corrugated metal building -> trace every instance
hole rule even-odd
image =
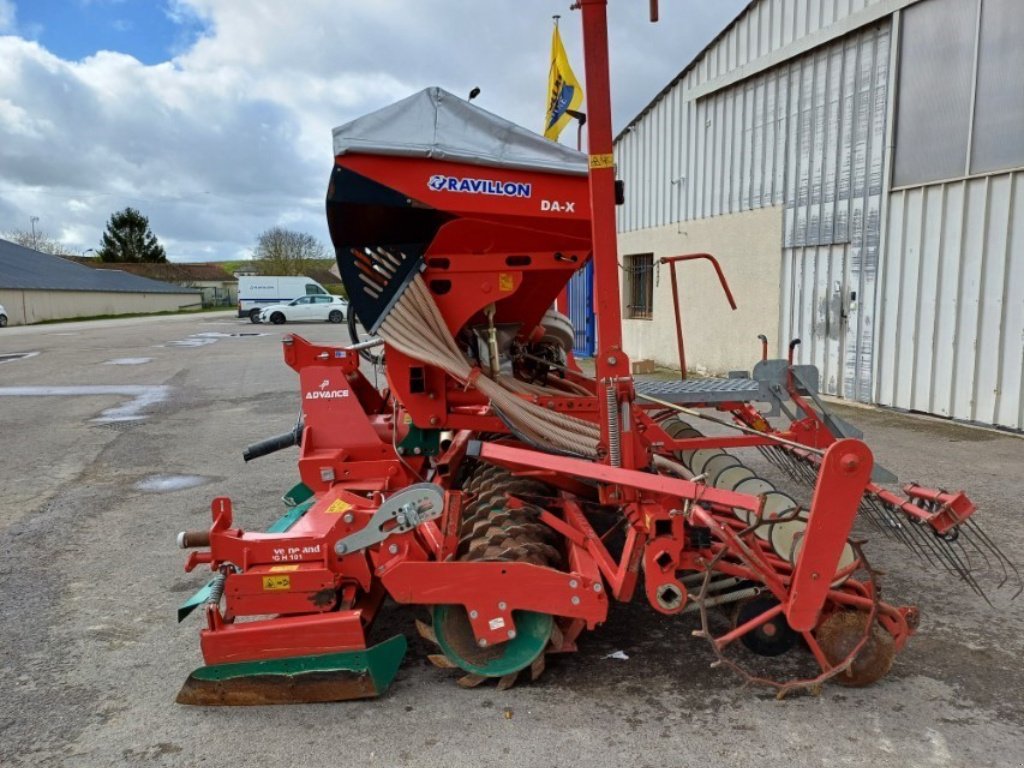
[[[663,268],[645,266],[673,253],[708,251],[720,256],[741,308],[731,315],[710,273],[690,264],[681,272],[688,362],[715,371],[749,367],[757,352],[755,334],[767,333],[780,354],[790,338],[799,337],[798,359],[821,367],[823,389],[837,396],[1024,430],[1024,189],[1024,4],[1018,0],[754,0],[616,139],[617,170],[626,183],[627,203],[618,210],[627,352],[669,363],[676,361],[671,298]]]
[[[37,251],[0,239],[0,304],[5,307],[11,325],[69,318],[168,311],[201,306],[201,295],[199,291],[146,278],[115,269],[90,268],[66,259]]]

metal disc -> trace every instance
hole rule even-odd
[[[758,495],[770,493],[776,488],[768,481],[755,475],[742,481],[732,489],[737,492],[752,495]]]
[[[783,613],[779,614],[755,629],[741,636],[740,639],[744,646],[758,655],[772,657],[782,655],[792,648],[800,639],[800,635],[790,627]],[[759,596],[741,602],[737,611],[734,626],[739,626],[759,616],[778,605],[778,601],[772,596]]]
[[[744,465],[738,465],[729,467],[721,471],[716,477],[714,483],[715,487],[725,490],[734,490],[739,483],[750,478],[756,477],[755,472]],[[737,508],[733,508],[733,513],[736,518],[746,523],[750,514],[748,510]]]
[[[699,475],[703,473],[703,467],[710,459],[723,453],[722,449],[712,448],[700,449],[693,452],[687,466],[694,475]]]
[[[832,583],[833,586],[839,586],[848,579],[851,574],[850,570],[855,564],[857,560],[856,553],[848,540],[845,544],[836,569],[836,574],[840,574]],[[798,533],[794,538],[792,549],[790,557],[790,562],[795,569],[804,540],[802,533]]]
[[[852,687],[862,687],[877,681],[887,673],[891,667],[895,653],[894,638],[874,621],[867,640],[849,668],[832,679],[841,684]],[[814,636],[829,662],[834,665],[844,661],[864,636],[868,614],[864,612],[851,610],[841,610],[830,615],[819,625]]]
[[[702,433],[691,427],[680,432],[675,439],[680,440],[699,438],[705,437]],[[675,453],[676,458],[687,466],[690,458],[693,454],[695,450],[682,450]]]
[[[718,474],[714,482],[715,487],[725,490],[734,490],[737,484],[742,481],[755,476],[754,471],[744,465],[729,467]]]
[[[798,506],[796,501],[784,493],[777,491],[772,491],[765,494],[765,500],[762,513],[762,521],[767,523],[790,512]],[[770,541],[770,525],[762,525],[755,530],[755,534],[764,541]]]
[[[739,493],[754,495],[766,494],[775,490],[774,486],[766,480],[755,475],[738,482],[733,490]],[[749,524],[753,522],[754,518],[752,511],[741,509],[734,509],[734,513],[741,520]]]
[[[720,473],[729,467],[742,465],[739,459],[732,455],[727,453],[722,453],[705,463],[703,472],[707,477],[707,483],[712,486],[717,487],[717,478]]]
[[[678,438],[681,433],[688,431],[695,431],[689,424],[677,418],[673,417],[661,422],[661,426],[672,438]]]
[[[769,539],[773,550],[783,561],[791,562],[795,539],[802,534],[806,527],[806,518],[796,518],[789,520],[774,523],[770,526]]]

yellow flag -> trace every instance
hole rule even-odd
[[[548,92],[548,106],[545,122],[544,137],[557,142],[562,129],[573,119],[567,110],[578,110],[583,100],[583,90],[569,64],[556,23],[553,31]]]

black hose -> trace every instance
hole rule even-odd
[[[246,447],[243,452],[243,458],[245,462],[258,458],[283,449],[301,444],[301,437],[303,424],[301,420],[292,431],[263,440]]]

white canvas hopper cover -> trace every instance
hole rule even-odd
[[[486,166],[582,175],[587,174],[587,159],[585,154],[552,141],[474,105],[438,87],[431,87],[384,108],[333,129],[334,155],[353,153],[421,157]]]

